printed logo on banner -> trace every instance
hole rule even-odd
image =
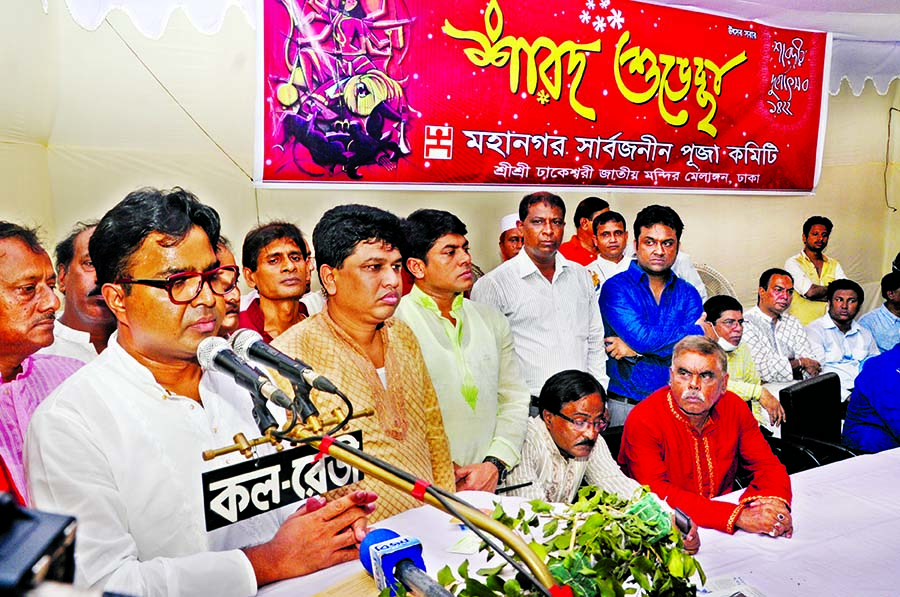
[[[202,478],[206,530],[211,531],[305,499],[360,481],[364,477],[363,473],[328,455],[314,463],[318,450],[310,446],[302,445],[295,448],[203,473]],[[341,436],[335,440],[357,449],[362,449],[362,432],[358,430]]]
[[[425,159],[448,160],[452,159],[453,128],[448,126],[442,126],[426,125],[425,130],[424,155]]]

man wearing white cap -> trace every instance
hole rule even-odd
[[[524,239],[522,233],[518,231],[517,227],[518,217],[518,213],[511,213],[504,216],[500,222],[499,247],[503,261],[506,261],[516,256],[522,248]]]

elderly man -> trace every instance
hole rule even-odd
[[[84,363],[72,358],[34,353],[54,342],[54,318],[60,302],[54,291],[56,277],[49,256],[39,242],[36,231],[8,222],[0,221],[0,458],[9,470],[8,484],[27,504],[28,496],[22,453],[25,435],[32,414],[42,401],[64,380],[78,369]]]
[[[241,305],[241,294],[239,286],[235,285],[234,289],[225,295],[225,315],[222,321],[219,332],[220,336],[227,337],[237,329],[239,328]],[[230,242],[221,234],[216,249],[217,256],[221,265],[236,265],[236,261],[231,248]]]
[[[704,302],[704,310],[707,320],[712,324],[718,338],[717,342],[727,355],[727,370],[729,377],[727,389],[739,396],[750,405],[756,419],[762,424],[770,424],[778,427],[786,416],[778,399],[762,386],[748,347],[742,341],[744,329],[743,307],[736,298],[726,295],[717,295]]]
[[[846,277],[838,261],[823,254],[828,244],[833,225],[829,219],[823,216],[813,216],[804,221],[802,234],[803,250],[796,255],[786,260],[784,269],[791,274],[795,287],[794,297],[789,312],[799,320],[802,325],[808,325],[811,321],[825,314],[827,286],[831,281]]]
[[[603,199],[596,197],[587,197],[580,202],[576,208],[573,218],[575,227],[575,233],[570,240],[560,245],[559,251],[564,257],[581,265],[586,266],[596,259],[598,251],[595,241],[593,226],[593,219],[610,208],[609,203]]]
[[[516,256],[523,246],[523,237],[517,226],[519,218],[517,213],[506,214],[501,220],[499,227],[500,231],[499,240],[499,247],[502,260],[506,261]]]
[[[416,337],[407,324],[392,317],[400,300],[402,258],[399,248],[403,239],[402,223],[395,215],[377,208],[361,205],[342,205],[326,212],[313,230],[313,242],[321,284],[328,297],[323,311],[296,325],[274,341],[273,346],[306,362],[319,373],[327,376],[352,400],[355,409],[375,408],[376,414],[355,423],[362,431],[365,452],[405,469],[417,477],[452,491],[455,483],[447,436],[442,422],[441,409]],[[416,499],[373,479],[365,478],[358,487],[375,489],[382,497],[377,516],[383,518],[420,505]],[[323,413],[343,404],[336,398],[313,390],[311,396]]]
[[[821,371],[821,364],[815,359],[807,334],[799,320],[786,312],[791,305],[794,294],[793,279],[787,271],[772,267],[761,274],[758,285],[758,299],[757,306],[748,310],[745,316],[745,337],[758,372],[763,383],[789,383],[795,380],[818,375]]]
[[[632,408],[649,394],[665,384],[673,346],[686,335],[699,334],[715,337],[711,325],[704,319],[700,296],[696,289],[673,273],[672,268],[678,253],[683,224],[677,213],[668,206],[650,205],[639,212],[634,222],[636,258],[625,271],[614,276],[603,285],[599,305],[607,332],[606,349],[611,358],[607,364],[610,381],[609,405],[613,425],[621,425]]]
[[[705,337],[689,336],[674,346],[669,387],[660,388],[634,409],[625,425],[619,459],[625,473],[644,484],[674,507],[679,507],[699,525],[730,533],[738,529],[753,533],[790,537],[792,532],[790,479],[784,467],[772,452],[751,412],[737,395],[727,390],[728,377],[726,356],[717,344]],[[743,492],[737,505],[712,499],[732,491],[739,461],[754,473],[751,485]]]
[[[299,299],[305,294],[310,277],[308,248],[299,228],[292,223],[277,221],[256,227],[248,232],[244,239],[242,250],[242,260],[244,275],[249,286],[257,290],[258,294],[240,314],[240,327],[256,330],[268,342],[308,316],[307,306]]]
[[[838,279],[828,284],[827,295],[828,310],[826,314],[810,323],[806,328],[814,358],[821,363],[823,372],[835,372],[839,376],[843,401],[847,400],[854,385],[854,381],[865,361],[880,352],[871,333],[854,321],[860,306],[864,301],[864,292],[860,285],[851,280]]]
[[[79,222],[65,239],[58,243],[55,249],[58,288],[65,298],[65,308],[54,327],[54,343],[43,349],[39,353],[72,357],[87,363],[105,349],[110,336],[115,329],[115,319],[106,304],[97,286],[95,270],[88,252],[88,242],[96,226],[95,222]]]
[[[28,431],[26,458],[35,507],[70,514],[78,518],[76,583],[130,595],[254,595],[262,584],[304,574],[357,557],[357,547],[365,533],[366,515],[375,496],[362,492],[323,506],[322,498],[310,498],[298,511],[287,505],[211,531],[204,530],[204,503],[201,473],[245,459],[234,454],[207,464],[202,458],[202,451],[230,444],[235,433],[257,436],[249,394],[222,373],[202,370],[195,353],[202,340],[217,333],[225,311],[224,298],[237,282],[237,266],[221,266],[215,252],[219,234],[219,214],[179,187],[167,192],[145,188],[128,195],[101,219],[90,241],[90,252],[105,299],[117,320],[117,333],[101,355],[64,383],[36,412]],[[308,549],[308,537],[316,537],[316,549]]]
[[[559,252],[565,225],[565,205],[559,196],[545,191],[524,196],[519,205],[519,229],[525,240],[524,248],[516,257],[502,264],[479,280],[473,288],[471,299],[497,307],[508,319],[513,335],[516,351],[528,387],[534,402],[547,378],[560,370],[575,369],[589,372],[603,384],[608,383],[605,368],[606,355],[603,349],[603,327],[588,273],[583,267],[563,257]]]
[[[888,351],[867,361],[855,381],[855,385],[850,397],[842,433],[842,444],[852,449],[868,452],[877,452],[900,447],[900,343]]]
[[[881,293],[884,303],[879,307],[861,317],[859,321],[859,325],[869,330],[874,337],[881,352],[885,352],[891,349],[900,342],[900,272],[892,271],[884,276],[881,281]]]
[[[466,226],[454,215],[445,211],[422,209],[412,213],[406,220],[405,265],[416,281],[412,289],[401,301],[396,315],[411,327],[418,340],[438,397],[455,467],[457,490],[494,491],[497,484],[518,461],[528,416],[530,395],[522,377],[516,357],[511,332],[506,318],[492,306],[471,301],[462,296],[473,284]]]

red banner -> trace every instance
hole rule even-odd
[[[744,191],[810,191],[815,186],[829,39],[826,34],[769,27],[751,22],[624,0],[453,0],[264,0],[260,43],[264,57],[256,179],[266,182],[383,183],[410,185],[465,185],[592,186]]]

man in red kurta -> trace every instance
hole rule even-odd
[[[670,374],[670,386],[659,389],[637,405],[627,418],[618,459],[625,473],[644,484],[674,507],[679,507],[699,525],[730,533],[739,528],[748,532],[790,537],[792,533],[790,478],[762,435],[751,411],[737,395],[726,390],[728,377],[726,356],[719,346],[702,336],[688,336],[675,346]],[[738,505],[711,499],[732,491],[739,460],[753,473],[752,483],[743,494]]]

